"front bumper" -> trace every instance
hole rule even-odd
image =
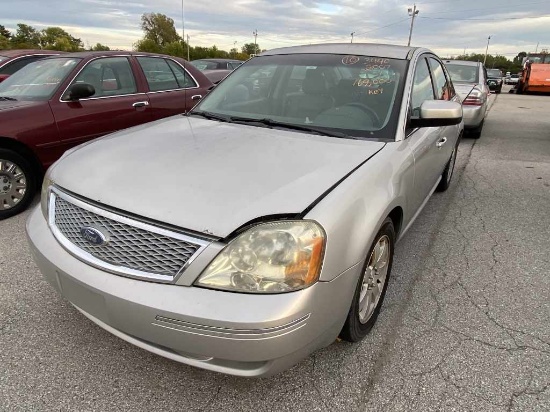
[[[50,284],[85,315],[101,327],[121,338],[153,353],[190,365],[219,372],[242,376],[267,376],[287,369],[317,349],[328,345],[334,341],[344,323],[360,272],[360,264],[352,267],[330,282],[319,282],[308,289],[286,294],[264,295],[242,294],[211,290],[194,287],[153,283],[114,275],[87,265],[66,252],[54,238],[38,206],[27,221],[27,233],[33,255],[41,271]]]
[[[463,116],[464,124],[465,128],[475,128],[479,126],[484,119],[487,106],[486,102],[483,106],[475,106],[463,105]]]

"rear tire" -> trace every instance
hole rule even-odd
[[[5,149],[0,149],[0,220],[13,216],[21,212],[27,208],[31,202],[35,194],[37,185],[35,173],[30,163],[23,157],[16,152]]]
[[[483,119],[479,126],[475,128],[470,130],[469,133],[470,137],[474,138],[475,139],[479,139],[481,135],[483,127],[484,127],[484,121]]]
[[[395,232],[393,221],[389,218],[385,219],[370,248],[357,285],[346,321],[340,333],[340,338],[350,342],[358,342],[367,335],[374,325],[380,312],[387,289],[390,276],[393,259],[395,240]]]

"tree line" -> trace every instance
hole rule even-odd
[[[253,54],[258,54],[261,50],[259,45],[252,43],[244,44],[241,49],[233,48],[229,51],[223,50],[214,45],[210,47],[190,46],[176,30],[174,20],[161,13],[146,13],[141,16],[141,28],[144,36],[134,44],[134,50],[183,57],[193,60],[207,58],[232,58],[240,60],[246,60]],[[73,36],[60,27],[48,27],[40,31],[29,25],[19,23],[15,32],[11,32],[0,24],[0,49],[45,49],[71,52],[86,50],[81,39]],[[521,52],[512,60],[500,55],[487,55],[486,68],[497,68],[505,72],[509,71],[513,73],[521,71],[521,62],[527,53]],[[454,57],[450,59],[476,61],[483,61],[486,56],[482,54],[467,54]],[[87,50],[103,51],[110,50],[108,46],[98,43],[94,45]]]
[[[15,32],[11,32],[2,25],[0,25],[0,50],[5,49],[37,49],[54,50],[70,52],[82,51],[85,50],[82,40],[73,36],[60,27],[48,27],[40,31],[29,25],[19,23]],[[98,43],[89,50],[96,50],[100,51],[109,50],[108,46]]]

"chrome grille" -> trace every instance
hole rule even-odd
[[[170,281],[181,271],[189,260],[205,245],[204,241],[197,239],[196,243],[181,239],[189,237],[177,233],[167,232],[173,236],[167,235],[166,230],[153,227],[148,224],[139,224],[139,226],[149,226],[153,231],[132,224],[132,220],[92,206],[88,207],[82,201],[74,199],[64,194],[52,192],[50,204],[50,223],[55,228],[54,233],[60,242],[66,246],[66,241],[70,242],[69,249],[86,252],[85,254],[75,253],[81,259],[97,265],[98,261],[104,263],[98,265],[109,269],[116,268],[115,272],[127,275],[142,277],[168,277]],[[108,242],[103,245],[94,245],[83,238],[80,231],[86,227],[92,227],[108,234]]]

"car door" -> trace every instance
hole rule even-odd
[[[422,206],[434,189],[443,170],[441,151],[439,146],[441,139],[441,127],[424,127],[424,128],[407,129],[407,139],[409,150],[412,151],[415,163],[414,168],[414,193],[411,200],[413,210],[417,210]],[[410,108],[411,117],[416,117],[420,116],[420,107],[425,100],[435,100],[435,90],[427,58],[429,56],[423,55],[417,62],[413,79],[413,86],[411,91]]]
[[[204,96],[198,88],[198,84],[185,68],[175,61],[169,58],[145,56],[138,56],[137,60],[145,76],[149,89],[147,94],[150,102],[152,115],[153,119],[158,119],[178,114],[185,113],[194,107],[194,105]]]
[[[151,120],[151,115],[149,109],[149,102],[146,94],[138,91],[138,85],[129,60],[127,56],[119,56],[115,57],[102,57],[89,61],[76,76],[58,101],[51,101],[52,111],[57,123],[61,139],[64,145],[69,147],[100,136],[147,122]],[[70,102],[67,91],[74,83],[86,83],[92,85],[95,90],[95,94],[88,98]]]
[[[429,57],[428,60],[429,63],[436,94],[436,99],[449,101],[455,99],[454,89],[446,73],[444,66],[440,61],[433,57]],[[441,127],[440,137],[435,154],[436,158],[435,161],[442,171],[450,158],[453,150],[456,145],[458,135],[459,125]]]

